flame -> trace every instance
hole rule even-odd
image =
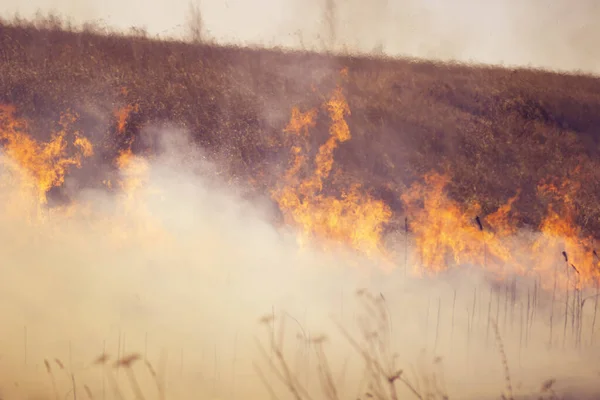
[[[538,193],[541,198],[548,199],[547,213],[540,225],[539,229],[542,235],[533,243],[533,249],[536,257],[539,261],[534,268],[537,273],[549,275],[558,269],[558,286],[566,286],[578,287],[596,282],[600,277],[600,259],[594,254],[593,239],[585,236],[575,222],[575,200],[581,185],[577,180],[564,179],[558,184],[555,179],[542,181],[538,186]],[[550,287],[551,283],[548,279],[545,287]],[[576,176],[579,171],[579,167],[573,172]],[[567,256],[558,257],[563,251]]]
[[[115,161],[119,174],[116,196],[117,206],[114,213],[108,218],[90,218],[95,213],[104,211],[96,209],[93,199],[78,199],[60,207],[48,207],[48,193],[52,188],[61,186],[64,182],[67,173],[74,167],[81,167],[83,159],[93,155],[93,147],[90,141],[72,126],[77,120],[77,115],[70,112],[63,113],[58,124],[60,128],[51,133],[51,140],[47,142],[39,142],[29,135],[29,128],[25,120],[16,118],[16,108],[10,105],[0,105],[0,139],[3,145],[0,161],[0,193],[3,202],[10,210],[1,217],[19,224],[24,219],[40,228],[34,231],[42,237],[43,234],[60,235],[61,223],[76,218],[80,221],[94,221],[94,228],[106,229],[111,231],[110,239],[116,248],[133,245],[150,247],[157,241],[173,243],[173,238],[169,236],[158,219],[153,217],[147,198],[161,194],[149,182],[150,168],[149,159],[132,154],[131,145],[121,151]],[[105,178],[104,184],[110,187],[114,184]]]
[[[121,178],[118,183],[125,197],[126,208],[132,210],[136,207],[137,195],[146,185],[149,171],[149,164],[145,158],[134,155],[132,149],[133,139],[127,141],[127,147],[120,150],[116,158],[115,163],[120,172]],[[139,112],[139,104],[129,104],[114,111],[114,115],[116,119],[117,134],[125,134],[126,126],[132,112]],[[123,87],[121,92],[126,95],[128,93],[127,88]],[[107,181],[105,184],[110,188],[113,182]]]
[[[342,243],[368,255],[382,252],[381,237],[384,224],[391,218],[391,211],[386,204],[363,193],[358,183],[341,190],[339,197],[328,195],[324,189],[324,183],[330,176],[333,166],[335,149],[342,143],[352,139],[345,117],[351,113],[342,89],[339,85],[324,104],[324,108],[330,118],[329,138],[318,150],[314,160],[314,171],[302,180],[301,173],[307,166],[309,148],[307,142],[310,128],[316,127],[315,119],[319,111],[313,109],[302,113],[297,107],[292,109],[291,118],[284,131],[292,136],[291,140],[296,142],[291,147],[291,162],[284,179],[284,186],[271,192],[273,198],[278,204],[287,222],[297,226],[301,231],[299,240],[302,244],[315,236],[333,243]]]
[[[0,107],[0,138],[4,145],[4,152],[21,167],[27,176],[26,182],[35,189],[40,204],[47,205],[47,195],[50,189],[61,186],[64,182],[67,171],[72,167],[81,168],[82,160],[93,155],[93,147],[89,140],[82,136],[79,131],[69,129],[70,125],[76,121],[77,115],[70,112],[62,113],[59,124],[62,129],[52,133],[50,141],[45,143],[38,142],[27,134],[27,122],[21,119],[15,118],[15,107],[5,105]],[[69,156],[69,143],[67,138],[70,134],[75,137],[72,141],[73,149],[73,154]]]
[[[488,223],[499,228],[496,232],[480,228],[475,222],[481,207],[476,203],[471,205],[470,209],[464,212],[457,203],[448,198],[444,190],[449,181],[449,176],[435,173],[431,173],[425,176],[425,183],[415,183],[401,198],[411,216],[409,226],[414,235],[420,263],[414,266],[414,272],[418,274],[427,273],[437,273],[447,269],[453,264],[485,264],[486,268],[498,267],[512,260],[510,250],[501,240],[506,231],[505,219],[509,212],[512,202],[502,207],[495,213],[483,219]]]
[[[119,153],[116,162],[122,178],[119,182],[119,185],[125,197],[125,203],[127,208],[131,210],[135,209],[138,205],[138,194],[146,187],[148,182],[149,166],[148,160],[142,157],[137,156],[132,153],[131,148],[127,148]]]
[[[536,276],[543,287],[550,290],[553,286],[578,288],[595,283],[600,277],[600,259],[594,251],[592,238],[584,236],[574,220],[576,195],[581,184],[572,180],[564,180],[559,184],[546,180],[538,185],[538,196],[549,199],[546,215],[538,228],[539,234],[533,239],[517,236],[517,224],[509,217],[514,216],[513,205],[519,195],[520,191],[494,212],[480,220],[481,205],[474,203],[464,208],[449,198],[444,190],[450,179],[448,175],[431,173],[425,176],[424,183],[416,183],[401,197],[411,218],[409,225],[413,234],[419,262],[414,266],[414,272],[419,275],[438,273],[454,266],[471,264],[482,267],[500,279],[505,277],[506,267],[518,274]]]
[[[515,213],[513,207],[514,203],[520,195],[521,191],[519,188],[513,197],[509,198],[507,202],[499,207],[495,212],[485,217],[485,222],[491,226],[499,237],[507,237],[517,233],[517,224],[510,220],[511,213],[514,217]]]
[[[499,279],[506,277],[507,271],[539,277],[540,283],[547,290],[554,286],[582,288],[600,281],[600,258],[595,251],[592,237],[586,236],[576,222],[577,197],[584,178],[579,167],[566,179],[545,179],[537,187],[538,198],[546,204],[546,213],[534,235],[523,235],[515,219],[514,205],[520,195],[519,190],[493,213],[483,216],[481,205],[474,201],[463,206],[448,195],[449,174],[427,173],[421,183],[414,183],[401,197],[415,245],[416,262],[412,267],[416,275],[435,274],[453,267],[469,265],[481,267]],[[341,185],[343,170],[335,168],[335,151],[352,138],[347,118],[351,113],[342,85],[348,77],[348,68],[340,71],[341,81],[323,102],[322,107],[302,111],[300,107],[292,107],[289,121],[283,130],[285,143],[290,150],[290,158],[281,183],[271,191],[287,223],[298,228],[300,244],[318,239],[328,250],[333,245],[345,245],[368,256],[375,255],[390,259],[390,251],[382,243],[383,227],[392,219],[392,212],[388,205],[376,199],[358,183]],[[11,201],[20,207],[24,199],[33,198],[38,206],[47,206],[49,190],[64,184],[66,175],[71,168],[80,168],[84,159],[95,154],[90,141],[74,128],[78,115],[69,111],[62,113],[58,126],[48,142],[39,142],[30,135],[27,121],[16,117],[16,108],[10,105],[0,105],[0,140],[3,146],[3,164],[19,174],[19,193]],[[159,194],[150,184],[151,165],[148,158],[133,154],[131,138],[113,161],[120,175],[115,181],[104,179],[103,184],[119,191],[121,211],[129,217],[109,221],[115,228],[117,241],[123,243],[128,238],[165,238],[164,231],[147,206],[147,197]],[[116,135],[124,135],[132,113],[139,111],[138,105],[126,105],[113,112]],[[317,119],[323,113],[329,120],[327,140],[315,149],[311,149],[311,131],[317,127]],[[59,210],[46,210],[46,215],[66,216],[91,212],[87,204],[72,204]],[[1,184],[6,185],[8,181],[2,178]]]
[[[132,112],[139,112],[139,104],[131,105],[129,104],[114,111],[114,115],[117,121],[117,132],[124,135],[127,122]]]

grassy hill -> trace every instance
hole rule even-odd
[[[30,121],[31,133],[38,138],[47,138],[49,125],[57,123],[61,112],[70,109],[79,114],[78,126],[96,145],[96,158],[88,162],[82,172],[88,182],[99,182],[99,163],[106,164],[128,140],[137,136],[145,125],[166,123],[187,128],[202,147],[227,158],[231,174],[240,177],[259,176],[257,190],[264,191],[276,183],[290,151],[282,145],[281,136],[294,105],[304,109],[320,106],[324,97],[336,84],[340,69],[347,66],[350,80],[344,86],[352,114],[347,118],[353,138],[336,149],[335,162],[345,179],[359,182],[390,205],[397,216],[403,213],[400,195],[409,185],[434,170],[449,172],[452,179],[448,189],[451,197],[465,205],[478,201],[487,214],[521,191],[514,205],[521,224],[538,226],[547,208],[535,187],[545,178],[578,180],[582,185],[574,200],[576,223],[588,233],[600,233],[600,78],[568,75],[532,70],[518,70],[406,60],[383,59],[230,47],[156,40],[140,35],[115,35],[91,30],[75,32],[62,27],[58,21],[41,23],[7,22],[0,23],[0,102],[15,105],[20,115]],[[117,135],[113,111],[127,105],[136,105],[122,135]],[[316,145],[324,142],[328,134],[328,123],[323,113],[311,137]],[[134,142],[134,151],[145,151],[143,140]]]

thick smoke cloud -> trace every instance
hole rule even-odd
[[[95,189],[74,193],[76,207],[69,210],[39,210],[17,166],[4,154],[1,159],[2,173],[0,247],[3,275],[0,285],[0,315],[4,328],[1,365],[3,394],[53,393],[53,378],[61,396],[74,386],[81,394],[85,384],[97,399],[103,391],[111,399],[112,387],[106,374],[91,362],[104,351],[115,357],[140,352],[166,380],[170,399],[194,394],[222,398],[264,398],[266,393],[253,365],[259,363],[277,391],[283,390],[261,362],[255,339],[265,342],[269,334],[258,322],[262,316],[286,317],[285,353],[299,378],[320,398],[314,353],[311,358],[298,336],[326,334],[328,341],[325,348],[342,395],[358,396],[364,374],[360,358],[332,321],[357,336],[357,322],[364,315],[354,292],[362,287],[386,299],[393,350],[399,354],[398,366],[420,378],[433,371],[443,378],[451,398],[496,398],[505,388],[501,356],[487,322],[489,305],[505,308],[504,292],[493,289],[476,268],[424,280],[404,273],[404,263],[400,259],[392,272],[383,272],[380,259],[364,259],[344,248],[329,252],[298,247],[293,230],[276,228],[268,222],[268,207],[242,200],[243,188],[226,185],[218,176],[219,164],[191,146],[185,132],[154,130],[155,140],[160,138],[159,155],[151,160],[136,159],[120,177],[141,184],[128,193],[111,193]],[[598,373],[594,368],[592,350],[583,355],[574,350],[547,351],[546,314],[538,316],[524,339],[522,313],[526,292],[520,291],[498,320],[515,392],[535,392],[546,378],[559,378],[558,390],[570,383],[585,391]],[[135,372],[150,399],[156,392],[152,375],[138,362]],[[125,392],[129,391],[125,370],[116,378]],[[433,365],[434,356],[442,356],[442,366]],[[53,375],[48,374],[43,360],[48,360]],[[526,280],[518,281],[522,288],[530,287]],[[402,238],[390,239],[402,244]],[[586,336],[590,325],[586,318]]]
[[[202,13],[206,36],[223,43],[271,45],[318,50],[330,49],[363,53],[381,53],[422,58],[535,67],[566,71],[600,72],[600,56],[596,41],[600,33],[596,21],[600,15],[600,8],[594,0],[583,0],[575,3],[564,0],[550,2],[538,1],[525,2],[516,0],[488,1],[460,0],[451,2],[438,0],[380,0],[367,2],[355,0],[338,1],[322,0],[301,1],[295,0],[282,1],[264,0],[249,2],[242,0],[219,1],[215,0],[204,0],[197,3]],[[144,26],[151,35],[167,36],[181,36],[185,31],[186,15],[190,9],[188,0],[157,1],[150,7],[139,1],[75,2],[39,0],[22,3],[1,0],[5,18],[18,11],[23,17],[30,17],[39,9],[46,12],[53,10],[75,22],[94,21],[125,31],[132,26]]]
[[[543,307],[528,328],[523,328],[523,317],[532,283],[521,279],[514,302],[480,275],[469,270],[421,280],[405,274],[401,251],[395,270],[387,274],[379,268],[381,260],[363,259],[344,248],[330,253],[297,246],[293,230],[275,228],[270,222],[270,205],[243,200],[244,187],[226,185],[217,172],[224,166],[192,147],[184,133],[168,130],[153,133],[162,144],[158,158],[137,161],[121,179],[141,180],[142,186],[128,196],[93,189],[71,193],[78,207],[68,212],[43,210],[41,223],[34,194],[23,190],[18,173],[6,155],[1,157],[0,202],[0,249],[3,277],[0,283],[0,318],[3,330],[0,364],[2,394],[53,393],[53,384],[43,362],[49,360],[61,397],[71,390],[73,380],[80,394],[86,384],[98,398],[112,390],[109,380],[91,361],[104,351],[113,356],[141,352],[167,381],[170,398],[187,397],[191,393],[218,398],[265,398],[266,392],[252,364],[260,360],[254,339],[266,340],[265,329],[257,322],[262,315],[287,316],[287,352],[294,367],[312,391],[317,391],[316,363],[296,335],[325,333],[329,339],[326,349],[343,395],[357,396],[364,375],[360,358],[335,328],[331,316],[354,334],[361,309],[353,293],[363,287],[385,297],[399,366],[420,376],[431,371],[434,354],[443,357],[443,377],[451,398],[496,398],[506,387],[501,357],[488,316],[497,316],[515,394],[536,392],[544,379],[558,378],[557,389],[568,392],[576,389],[578,398],[595,388],[597,351],[590,342],[593,307],[586,308],[584,350],[562,349],[562,315],[558,313],[552,352],[548,350],[548,312]],[[337,23],[333,31],[322,20],[324,2],[256,3],[239,2],[201,2],[207,31],[219,40],[261,44],[276,44],[321,49],[329,31],[336,49],[367,53],[378,48],[388,53],[428,58],[541,66],[546,68],[597,71],[597,54],[591,22],[597,14],[591,3],[580,2],[570,14],[555,1],[554,5],[510,2],[373,2],[342,2],[333,8]],[[167,2],[151,7],[141,3],[65,3],[44,4],[32,2],[22,6],[23,15],[48,6],[79,20],[105,19],[108,24],[124,29],[132,25],[146,25],[152,34],[177,34],[176,26],[184,21],[188,3]],[[140,381],[153,399],[154,380],[141,363],[135,367]],[[127,375],[121,370],[118,380],[128,391]],[[403,236],[390,240],[403,249]],[[74,374],[65,374],[54,358]],[[306,378],[306,367],[314,374]],[[419,261],[411,256],[408,265]]]

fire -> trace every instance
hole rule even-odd
[[[460,264],[471,264],[484,265],[488,268],[499,268],[505,263],[511,261],[511,254],[509,248],[500,240],[508,232],[505,221],[513,200],[493,214],[483,220],[496,228],[496,232],[485,229],[476,222],[481,208],[478,204],[474,204],[464,213],[457,203],[448,198],[444,190],[449,180],[449,176],[433,173],[426,176],[424,184],[418,183],[412,186],[410,190],[401,197],[411,217],[409,226],[415,237],[415,242],[420,260],[420,265],[415,265],[415,273],[437,273],[450,267],[453,263]],[[419,202],[423,201],[422,207]]]
[[[132,112],[139,112],[139,107],[137,104],[133,105],[130,104],[118,109],[113,113],[117,121],[117,132],[124,135],[127,122]]]
[[[534,235],[523,235],[516,224],[514,205],[520,195],[520,189],[493,213],[483,216],[481,204],[473,202],[464,206],[451,199],[446,190],[451,178],[449,174],[430,173],[401,195],[414,244],[415,261],[412,271],[418,275],[434,274],[458,266],[470,265],[483,268],[499,279],[506,277],[507,271],[539,277],[540,284],[548,290],[554,286],[580,288],[597,283],[600,279],[600,258],[595,251],[592,238],[585,236],[576,223],[576,201],[581,182],[585,181],[577,168],[568,180],[546,179],[537,186],[538,198],[546,204],[546,214]],[[341,83],[325,99],[321,108],[303,110],[299,107],[292,108],[289,122],[283,130],[285,143],[290,150],[290,159],[280,185],[271,190],[271,196],[277,203],[287,223],[300,230],[299,239],[302,243],[315,239],[326,245],[343,244],[368,256],[380,256],[389,261],[391,253],[382,243],[383,229],[393,216],[390,207],[367,192],[360,183],[341,184],[339,168],[334,171],[336,150],[352,139],[347,119],[351,112]],[[27,121],[16,117],[15,107],[0,104],[0,139],[5,157],[4,164],[21,175],[18,189],[28,191],[17,195],[11,201],[17,205],[27,196],[39,206],[47,206],[50,189],[62,186],[70,169],[81,167],[84,159],[94,155],[94,149],[90,141],[74,128],[78,116],[71,112],[64,112],[49,142],[40,142],[31,137]],[[165,237],[160,222],[154,219],[146,203],[148,196],[158,195],[150,183],[150,160],[135,154],[132,149],[133,140],[128,140],[113,161],[120,175],[115,181],[104,180],[105,185],[119,190],[120,209],[127,217],[109,222],[120,229],[118,240],[134,237]],[[139,111],[138,105],[127,105],[114,111],[113,130],[118,135],[124,135],[133,112]],[[315,149],[311,149],[311,131],[317,128],[317,118],[323,115],[329,119],[327,140]],[[86,209],[86,204],[75,204],[59,212],[64,217]],[[348,69],[341,71],[342,81],[348,77]]]
[[[118,183],[124,194],[129,208],[135,207],[135,193],[140,191],[145,185],[149,167],[146,159],[137,156],[132,152],[133,139],[127,141],[126,147],[120,150],[116,158],[115,164],[121,174],[121,178]],[[140,107],[136,104],[128,104],[116,110],[113,113],[116,120],[117,135],[122,135],[126,133],[126,126],[130,117],[132,112],[138,112]],[[110,180],[106,180],[105,185],[111,189],[113,184]],[[127,94],[127,88],[122,88],[122,94]]]
[[[538,228],[539,233],[534,239],[517,236],[517,225],[509,219],[514,213],[512,207],[519,195],[519,191],[494,213],[479,219],[481,208],[476,202],[465,209],[450,199],[444,190],[449,181],[449,176],[432,173],[426,176],[423,183],[416,183],[401,197],[410,216],[410,228],[414,236],[418,262],[414,267],[415,274],[435,274],[452,267],[469,264],[482,267],[499,278],[505,277],[506,267],[518,274],[535,276],[544,288],[549,289],[554,286],[579,288],[596,283],[600,277],[600,259],[594,251],[592,238],[585,237],[574,222],[575,208],[574,202],[579,185],[576,181],[563,180],[560,185],[544,181],[537,187],[540,198],[549,198],[547,213]]]
[[[511,214],[515,215],[513,208],[514,203],[520,195],[521,191],[517,190],[515,195],[508,199],[507,203],[501,206],[492,214],[485,217],[485,221],[491,226],[499,237],[507,237],[516,233],[517,231],[516,224],[511,224],[510,218]]]
[[[120,153],[116,161],[121,177],[119,184],[125,198],[125,204],[128,209],[132,210],[139,206],[137,199],[137,195],[147,185],[149,170],[149,165],[147,159],[133,155],[132,150],[129,148],[120,152]]]
[[[540,262],[535,265],[536,272],[546,274],[558,269],[559,286],[567,285],[577,287],[596,282],[600,277],[600,259],[594,254],[593,239],[583,235],[580,228],[575,224],[575,199],[580,186],[578,181],[564,179],[560,184],[546,180],[537,187],[540,197],[549,199],[546,216],[539,227],[542,236],[534,242],[533,249]],[[556,256],[564,251],[566,255]]]
[[[0,106],[0,138],[4,145],[4,152],[21,167],[27,176],[26,181],[35,189],[39,202],[43,205],[47,204],[47,195],[50,189],[61,186],[64,182],[67,171],[72,167],[81,168],[82,160],[93,155],[93,148],[89,140],[82,136],[79,131],[70,129],[70,125],[78,119],[75,114],[68,112],[62,115],[59,124],[61,128],[57,132],[53,132],[50,141],[45,143],[38,142],[27,133],[27,124],[24,120],[15,118],[15,108],[11,106]],[[70,149],[68,136],[72,136],[72,155],[68,154]]]
[[[283,132],[293,135],[289,138],[295,143],[291,146],[291,161],[284,180],[284,186],[272,191],[272,197],[278,204],[287,222],[297,226],[301,231],[300,242],[305,241],[315,236],[331,242],[344,243],[361,252],[370,255],[383,251],[381,244],[381,236],[384,224],[390,220],[392,213],[386,204],[364,193],[358,183],[340,191],[340,196],[329,195],[323,186],[330,177],[334,161],[334,151],[340,144],[351,139],[349,127],[345,119],[350,111],[342,89],[338,86],[323,107],[331,121],[328,140],[320,146],[314,159],[314,170],[306,177],[302,177],[303,168],[307,167],[309,149],[307,141],[310,129],[316,126],[315,119],[319,111],[314,109],[303,113],[297,108],[293,108],[290,121]],[[348,72],[343,69],[342,76]]]

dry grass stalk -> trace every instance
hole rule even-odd
[[[409,231],[408,226],[408,217],[405,217],[404,220],[404,269],[404,273],[405,277],[407,276],[408,262],[408,235]]]
[[[440,385],[440,381],[433,376],[427,376],[413,383],[396,364],[398,356],[391,351],[391,336],[393,332],[389,329],[390,319],[384,295],[374,296],[364,291],[359,291],[358,295],[365,310],[364,316],[359,322],[361,337],[360,341],[351,336],[339,323],[335,322],[343,336],[361,357],[365,367],[365,383],[366,391],[357,398],[375,398],[383,400],[398,400],[399,396],[397,384],[401,384],[411,394],[418,399],[431,399],[435,398],[448,399]],[[267,349],[258,342],[258,347],[264,362],[278,380],[296,400],[314,398],[292,373],[286,358],[283,353],[283,342],[281,333],[278,341],[269,340],[274,357],[270,357]],[[316,368],[322,393],[328,400],[339,400],[341,397],[339,379],[337,383],[325,352],[326,336],[312,337],[310,342],[316,356]],[[274,400],[278,398],[273,386],[269,383],[261,369],[255,363],[255,368],[259,377]],[[270,315],[260,320],[267,328],[267,336],[273,339],[274,324]],[[281,332],[284,323],[279,323]],[[437,358],[435,363],[439,363],[441,359]],[[426,387],[423,392],[421,386]]]
[[[569,298],[570,290],[569,286],[570,280],[569,270],[568,257],[567,253],[564,250],[562,253],[565,259],[566,273],[567,284],[566,285],[566,290],[564,319],[563,338],[563,350],[566,344],[567,330],[568,315],[569,305]]]
[[[472,306],[471,325],[471,329],[473,328],[475,319],[475,313],[477,301],[477,288],[474,288],[474,293]]]
[[[549,340],[549,348],[552,348],[553,344],[553,337],[554,317],[554,313],[556,296],[557,284],[558,265],[559,264],[555,265],[554,276],[553,293],[552,291],[551,308],[550,320],[549,322],[550,326],[549,331],[550,335]]]
[[[496,321],[493,321],[493,326],[495,334],[496,341],[504,370],[504,375],[507,394],[509,400],[514,400],[513,393],[512,385],[508,363],[507,357],[505,352],[503,343],[500,334]]]
[[[593,318],[591,326],[591,330],[590,345],[593,345],[594,339],[594,335],[596,319],[598,306],[598,299],[600,292],[600,287],[598,279],[597,278],[595,282],[596,290],[595,298],[594,303],[595,303],[594,308]]]
[[[439,338],[440,328],[441,308],[441,297],[439,297],[438,300],[438,309],[436,327],[435,337],[434,348],[434,352],[436,352]]]
[[[454,291],[452,307],[451,329],[451,340],[453,340],[454,330],[455,309],[456,303],[456,295],[457,293],[456,288]]]
[[[94,398],[94,397],[90,388],[86,385],[84,385],[84,389],[89,399],[93,400]]]
[[[488,344],[489,333],[491,318],[491,312],[493,295],[493,291],[491,287],[490,288],[489,296],[488,309],[487,316],[486,335],[486,348]]]
[[[504,314],[503,329],[505,333],[506,331],[507,324],[508,306],[508,299],[509,287],[507,281],[505,284],[505,288],[504,307]]]
[[[46,370],[50,378],[52,384],[55,397],[58,400],[59,396],[55,377],[51,368],[51,366],[48,360],[44,359],[44,362]]]
[[[529,322],[530,318],[531,300],[530,293],[530,289],[528,286],[527,295],[527,307],[526,311],[525,332],[525,347],[527,348],[528,344],[529,330],[530,324]]]
[[[125,369],[130,385],[137,399],[138,400],[143,400],[144,396],[140,386],[134,373],[133,374],[132,365],[143,358],[138,353],[133,353],[128,355],[121,358],[114,363],[114,367],[118,370],[122,368]]]

